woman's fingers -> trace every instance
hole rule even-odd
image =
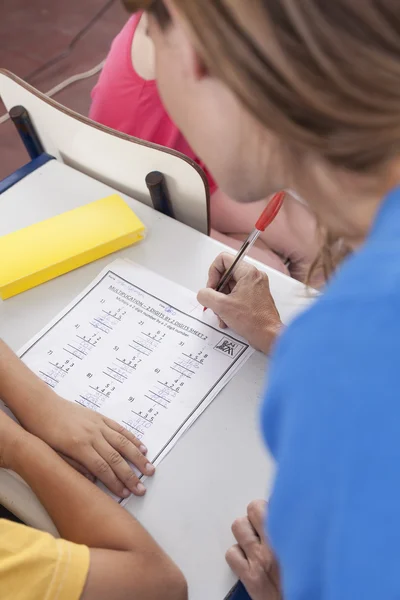
[[[234,256],[227,253],[222,253],[216,258],[212,264],[209,269],[208,276],[207,287],[214,289],[216,288],[224,273],[228,267],[226,265],[230,266],[234,260]]]
[[[214,289],[216,289],[222,277],[227,269],[231,267],[236,257],[236,254],[230,254],[225,252],[219,255],[212,264],[209,270],[208,276],[207,287]],[[242,261],[235,270],[230,284],[233,288],[235,283],[246,274],[248,270],[254,269],[254,267]]]
[[[228,564],[232,570],[240,580],[244,575],[247,571],[249,566],[247,559],[241,548],[239,544],[236,544],[229,549],[226,553],[225,557]]]
[[[226,323],[223,321],[221,320],[223,319],[218,318],[219,323],[219,327],[222,329],[226,329],[227,327]]]
[[[113,430],[120,434],[124,436],[138,448],[142,454],[146,454],[147,450],[146,446],[135,436],[131,432],[115,421],[111,419],[104,417],[103,420],[106,425]]]
[[[208,288],[200,290],[197,296],[198,302],[202,305],[212,310],[222,322],[248,340],[255,349],[268,353],[272,345],[282,329],[282,323],[269,287],[269,280],[267,275],[250,264],[241,264],[235,272],[235,285],[231,292],[227,295]]]
[[[226,554],[227,562],[245,586],[252,600],[281,600],[279,567],[271,548],[265,541],[264,530],[264,524],[266,505],[265,501],[254,501],[248,506],[247,517],[237,519],[232,526],[232,531],[237,542]]]
[[[252,552],[254,546],[260,544],[260,539],[247,517],[243,517],[235,520],[232,526],[232,532],[236,540],[246,556],[247,558]]]
[[[247,512],[248,518],[250,523],[254,529],[261,540],[265,543],[265,519],[267,503],[263,500],[255,500],[248,505]]]

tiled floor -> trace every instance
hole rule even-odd
[[[52,57],[63,51],[74,37],[99,10],[106,4],[106,0],[0,0],[0,68],[5,68],[23,78]],[[91,69],[105,58],[111,42],[126,21],[127,16],[119,0],[115,0],[110,8],[77,45],[69,56],[31,81],[32,85],[45,92],[72,75]],[[29,160],[11,122],[0,125],[0,180]],[[87,114],[90,102],[90,91],[94,84],[96,77],[74,84],[56,96],[57,101],[83,114]],[[0,115],[4,113],[4,106],[0,103]]]

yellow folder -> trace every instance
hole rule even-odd
[[[116,194],[11,233],[0,238],[0,298],[6,299],[137,242],[144,238],[145,228],[143,224],[121,197]]]

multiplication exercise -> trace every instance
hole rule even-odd
[[[127,428],[149,448],[149,460],[156,462],[168,452],[179,436],[207,406],[252,351],[249,345],[237,336],[222,331],[203,321],[201,309],[197,307],[194,295],[146,270],[127,262],[119,261],[109,266],[82,294],[22,351],[21,356],[24,362],[52,388],[65,398],[99,412],[117,421]]]

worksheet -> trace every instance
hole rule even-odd
[[[199,416],[254,351],[244,340],[228,330],[219,329],[215,315],[210,311],[203,313],[194,293],[128,261],[118,260],[105,269],[90,286],[29,343],[20,352],[21,359],[49,386],[66,399],[99,412],[117,421],[129,430],[148,447],[148,458],[157,465],[172,448],[179,438]]]

